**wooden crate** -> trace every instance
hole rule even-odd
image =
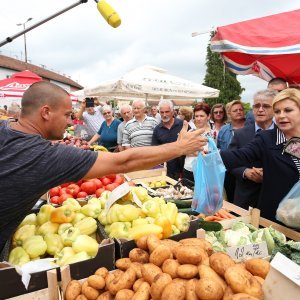
[[[124,175],[125,179],[128,181],[139,179],[141,179],[151,177],[161,176],[165,177],[167,173],[166,162],[163,166],[155,169],[143,170],[126,173]]]

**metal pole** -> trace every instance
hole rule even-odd
[[[27,63],[27,53],[26,38],[26,34],[24,33],[24,43],[25,57],[25,63]],[[23,28],[25,32],[25,24],[24,22],[23,27]]]

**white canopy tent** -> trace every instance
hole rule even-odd
[[[145,98],[146,100],[151,102],[162,98],[175,100],[177,104],[181,101],[188,100],[194,101],[201,98],[214,98],[219,96],[219,90],[204,86],[169,74],[164,70],[160,68],[149,66],[144,66],[135,69],[131,72],[127,73],[118,79],[108,80],[91,87],[87,87],[73,94],[80,98],[89,97],[103,97],[113,99],[128,99]]]

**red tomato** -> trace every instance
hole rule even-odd
[[[87,193],[88,195],[95,194],[97,188],[95,182],[91,181],[87,181],[87,182],[82,183],[81,188],[81,190]]]
[[[61,184],[62,189],[63,188],[68,186],[73,183],[75,182],[67,182],[69,183],[65,183]]]
[[[100,188],[96,190],[96,194],[95,192],[97,198],[99,198],[101,195],[105,190],[105,188]]]
[[[62,195],[67,193],[67,187],[64,187],[60,189],[59,195]]]
[[[84,198],[88,196],[88,194],[86,192],[82,191],[80,191],[77,195],[77,199],[80,198]]]
[[[116,183],[112,183],[105,186],[106,191],[107,190],[112,191],[119,185]]]
[[[61,187],[59,186],[57,187],[55,187],[49,190],[49,193],[50,197],[59,196],[60,194]]]
[[[55,204],[59,204],[59,202],[60,196],[54,196],[50,198],[50,203]]]
[[[83,182],[83,180],[80,180],[76,182],[76,186],[77,185],[80,187]]]
[[[73,195],[74,198],[76,198],[78,193],[79,193],[81,189],[78,185],[74,184],[72,184],[68,186],[66,192],[69,194]]]
[[[114,180],[114,183],[122,184],[124,181],[123,177],[122,176],[117,174]]]
[[[102,180],[96,179],[91,180],[96,184],[97,189],[99,189],[103,187],[103,185],[101,181]]]
[[[110,179],[112,181],[116,178],[116,174],[109,174],[111,175],[106,175],[105,177]]]
[[[104,177],[105,178],[101,179],[103,185],[105,186],[112,183],[111,179]]]
[[[62,204],[63,202],[69,198],[75,198],[70,194],[65,194],[67,193],[63,194],[59,197],[58,202],[58,204]]]

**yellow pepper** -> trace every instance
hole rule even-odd
[[[73,225],[80,221],[81,220],[85,218],[86,218],[86,216],[80,212],[77,212],[76,211],[75,216],[72,222]]]
[[[176,204],[169,202],[160,206],[161,212],[164,215],[168,218],[172,225],[176,224],[175,223],[176,218],[178,211]]]
[[[92,258],[84,251],[80,251],[82,252],[79,252],[73,255],[68,257],[64,262],[64,265],[67,265],[75,263],[86,260]]]
[[[99,245],[96,240],[95,240],[91,237],[87,235],[79,235],[72,244],[72,247],[75,252],[78,253],[82,251],[86,252],[90,257],[94,257],[96,256],[98,251]]]
[[[129,229],[129,236],[128,234],[129,239],[133,239],[136,240],[145,235],[154,234],[160,239],[162,238],[162,235],[163,229],[161,226],[154,224],[141,224],[143,225],[136,226]]]
[[[97,228],[97,223],[95,219],[91,217],[87,217],[83,219],[75,224],[74,227],[79,229],[80,230],[80,234],[89,235],[90,235],[96,232]]]
[[[72,227],[73,227],[72,223],[63,223],[59,225],[58,232],[59,235],[63,234],[66,230]]]
[[[46,250],[49,255],[54,255],[62,250],[64,246],[62,239],[60,235],[51,233],[47,233],[44,237],[44,239],[47,245],[47,250]]]
[[[68,199],[64,201],[62,205],[64,206],[69,205],[73,207],[74,212],[79,212],[81,208],[81,206],[77,200],[72,198],[68,198]]]
[[[141,212],[141,209],[131,204],[128,204],[124,205],[119,205],[117,211],[117,215],[118,221],[125,222],[130,222],[136,219],[140,216]]]
[[[98,216],[98,218],[99,222],[103,225],[107,225],[108,221],[107,223],[107,215],[105,210],[102,210]]]
[[[172,235],[175,235],[180,233],[180,230],[174,225],[170,226],[172,227]]]
[[[166,204],[165,200],[163,199],[165,198],[159,197],[153,197],[152,200],[156,201],[160,206]]]
[[[56,210],[55,209],[52,205],[46,204],[42,206],[41,207],[39,213],[37,215],[37,222],[40,226],[41,225],[46,222],[50,220],[50,218],[52,211]]]
[[[50,233],[57,233],[58,231],[59,225],[58,223],[54,223],[50,221],[49,221],[45,223],[40,226],[37,230],[37,234],[44,236],[45,234]]]
[[[86,216],[94,218],[97,218],[101,211],[101,209],[98,204],[87,204],[82,207],[80,212],[84,214]]]
[[[128,238],[128,231],[131,226],[131,223],[129,222],[115,222],[109,226],[109,237],[113,238]]]
[[[31,236],[35,235],[36,227],[35,225],[30,225],[26,224],[28,225],[24,225],[18,229],[17,230],[14,234],[13,237],[13,247],[20,246],[23,244],[24,240]]]
[[[161,226],[163,229],[162,235],[163,233],[163,238],[168,238],[172,233],[172,225],[170,221],[167,217],[162,215],[163,216],[159,216],[155,221],[155,224]]]
[[[88,200],[88,204],[96,204],[98,207],[101,212],[101,208],[102,208],[100,199],[95,197],[92,197],[92,198]]]
[[[79,229],[74,227],[70,227],[61,234],[61,236],[64,246],[72,246],[72,244],[75,240],[80,234],[80,230]]]
[[[188,214],[184,213],[178,213],[176,217],[175,225],[181,232],[185,232],[188,231],[190,223],[190,219]]]
[[[107,214],[107,223],[110,224],[120,221],[118,219],[118,210],[120,206],[119,204],[115,204],[111,206]]]
[[[73,207],[69,205],[65,205],[67,206],[62,206],[54,209],[51,213],[50,217],[50,221],[54,223],[58,223],[60,224],[64,223],[68,223],[72,222],[75,216],[75,213]]]
[[[27,253],[30,257],[32,259],[33,259],[45,254],[47,249],[47,245],[42,236],[38,235],[34,235],[26,239],[23,243],[23,248]]]
[[[67,265],[66,264],[66,262],[68,258],[76,254],[72,247],[64,247],[60,252],[56,253],[54,257],[56,258],[56,263],[61,266]]]
[[[136,194],[140,201],[143,202],[147,201],[148,195],[148,193],[146,189],[142,187],[131,187],[132,191]]]
[[[15,266],[20,266],[30,261],[30,257],[29,256],[26,252],[22,247],[17,247],[13,249],[12,249],[9,255],[9,260],[8,258],[9,263]]]
[[[24,225],[37,225],[37,217],[35,213],[33,213],[28,215],[27,215],[19,225],[18,228],[22,227]]]
[[[142,206],[142,210],[147,216],[155,218],[159,216],[160,214],[160,206],[157,201],[151,200],[147,200],[149,201],[144,202]]]

